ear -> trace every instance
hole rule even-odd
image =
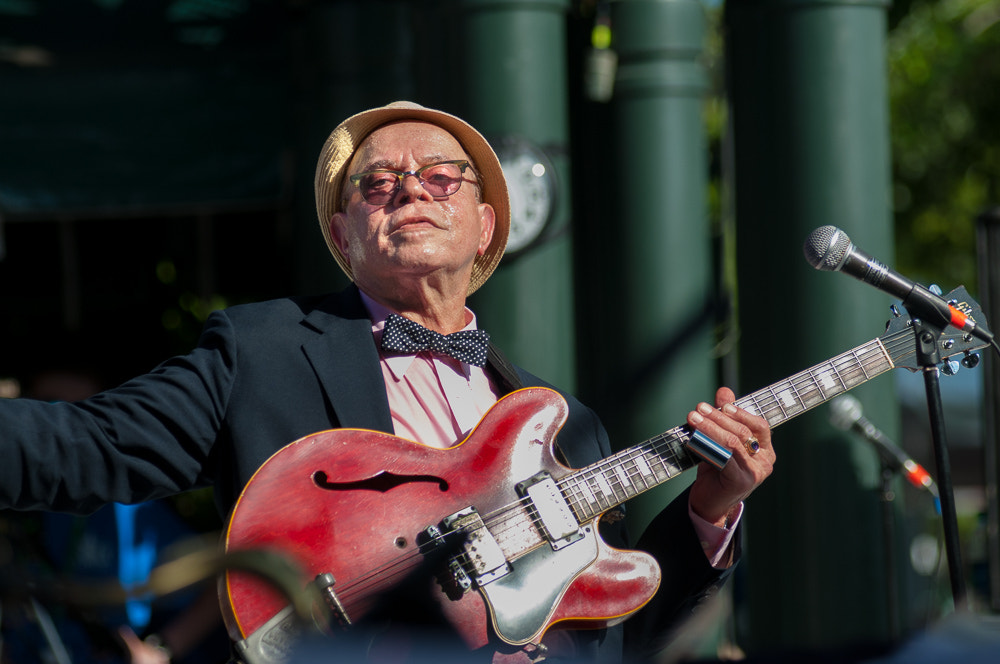
[[[494,211],[491,205],[483,203],[478,205],[481,227],[481,234],[478,255],[484,255],[492,240],[495,229],[496,220]]]
[[[349,242],[347,230],[347,218],[345,213],[338,212],[333,214],[328,224],[328,228],[331,239],[340,251],[346,261],[350,262]]]

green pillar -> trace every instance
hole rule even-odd
[[[706,27],[704,8],[698,0],[622,0],[611,4],[612,47],[619,58],[610,112],[610,131],[600,130],[593,135],[612,141],[606,163],[592,164],[595,190],[609,207],[593,227],[587,241],[593,252],[586,268],[603,296],[598,363],[593,366],[605,395],[602,400],[615,447],[632,445],[684,422],[685,414],[699,401],[714,398],[712,242],[707,216],[707,145],[702,118],[708,79],[702,60]],[[694,478],[689,474],[639,497],[629,505],[630,526],[635,534]]]
[[[294,146],[296,183],[292,193],[294,197],[294,219],[290,222],[295,257],[293,281],[298,292],[316,292],[341,289],[349,283],[330,254],[317,225],[313,181],[317,158],[326,139],[338,123],[355,113],[400,99],[413,99],[414,77],[407,69],[393,64],[414,59],[410,35],[413,30],[414,15],[423,16],[416,4],[405,0],[370,0],[366,2],[321,2],[304,4],[299,20],[291,22],[289,27],[294,76],[289,76],[290,108],[289,137]],[[344,53],[357,54],[369,64],[360,67],[357,57],[345,57]],[[370,43],[382,44],[377,53],[371,52]],[[371,75],[372,69],[380,72],[378,76]]]
[[[881,335],[892,298],[842,274],[815,271],[803,258],[802,243],[813,229],[828,224],[842,228],[859,247],[887,262],[892,262],[892,239],[885,41],[886,0],[743,0],[726,4],[725,24],[731,102],[741,339],[739,368],[742,393],[767,386]],[[891,611],[890,592],[901,590],[897,578],[887,578],[884,551],[896,549],[899,571],[909,567],[901,542],[887,543],[881,521],[879,461],[868,444],[832,430],[827,406],[821,406],[775,430],[777,461],[773,477],[748,501],[744,596],[738,612],[739,642],[748,650],[835,647],[890,638],[902,610]],[[899,438],[893,374],[878,378],[855,391],[870,419],[891,436]],[[914,611],[903,594],[899,602]]]
[[[473,297],[472,304],[483,327],[487,328],[512,360],[563,389],[574,390],[576,385],[571,237],[568,232],[570,191],[566,19],[570,0],[457,0],[456,34],[463,36],[459,52],[465,68],[454,84],[462,94],[463,117],[477,127],[498,149],[509,182],[516,177],[508,170],[509,140],[514,139],[541,151],[540,163],[547,163],[546,176],[555,175],[552,215],[538,238],[522,252],[508,256],[487,284]],[[519,198],[525,191],[512,182],[511,193],[514,215],[538,202]],[[519,215],[512,223],[524,223]]]

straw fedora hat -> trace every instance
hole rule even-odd
[[[443,128],[458,140],[471,160],[477,173],[483,202],[491,204],[496,216],[496,226],[491,243],[484,254],[476,257],[467,294],[477,290],[495,270],[504,252],[510,227],[510,207],[506,183],[497,155],[483,136],[469,124],[456,116],[406,101],[397,101],[383,107],[363,111],[346,119],[330,134],[319,156],[315,178],[315,194],[319,224],[329,249],[347,276],[354,280],[350,265],[330,236],[329,222],[335,212],[341,211],[341,191],[347,168],[356,150],[368,135],[381,126],[401,120],[415,120],[427,122]]]

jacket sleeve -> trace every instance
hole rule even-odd
[[[686,625],[701,604],[713,597],[731,574],[740,555],[740,530],[733,534],[734,564],[725,570],[715,569],[709,564],[688,513],[688,491],[686,490],[665,507],[650,523],[637,543],[636,548],[650,552],[661,566],[661,586],[654,598],[634,616],[625,622],[625,642],[631,661],[647,661],[676,637],[678,630]]]
[[[223,416],[236,365],[236,343],[226,315],[218,313],[210,317],[197,347],[190,353],[167,361],[148,373],[86,400],[72,403],[49,403],[27,399],[0,400],[0,450],[5,463],[0,464],[0,507],[19,509],[45,509],[86,514],[109,502],[136,503],[207,484],[205,469]]]

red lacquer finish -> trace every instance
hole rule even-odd
[[[386,434],[364,430],[330,430],[308,436],[283,447],[260,468],[235,505],[226,529],[227,552],[260,549],[280,552],[305,569],[304,584],[325,571],[334,575],[337,594],[352,620],[358,621],[382,594],[396,586],[423,562],[415,540],[426,528],[471,505],[484,517],[519,501],[515,484],[545,469],[557,479],[572,472],[553,459],[553,442],[567,415],[566,402],[552,390],[531,387],[501,398],[464,442],[444,451]],[[541,630],[555,623],[598,626],[616,622],[646,603],[659,585],[659,568],[647,554],[612,549],[599,541],[597,559],[580,574],[567,580],[566,591]],[[226,576],[222,601],[231,635],[236,639],[247,637],[288,604],[286,600],[259,577],[231,570]],[[481,647],[492,638],[486,604],[477,590],[450,598],[432,578],[426,584],[449,620],[470,648]]]

